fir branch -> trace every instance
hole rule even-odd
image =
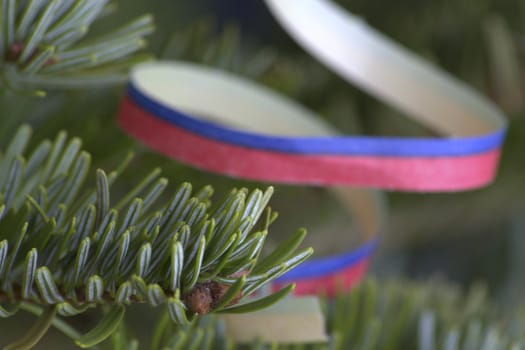
[[[152,15],[145,15],[103,36],[92,39],[87,39],[91,25],[99,18],[107,14],[112,5],[106,0],[77,0],[29,1],[23,2],[3,0],[2,17],[6,20],[5,25],[0,26],[0,37],[5,39],[0,43],[1,65],[0,73],[5,86],[15,92],[24,90],[28,87],[33,88],[85,88],[85,83],[96,84],[120,83],[124,81],[127,69],[132,65],[150,57],[136,53],[146,46],[144,37],[154,31]]]
[[[90,155],[82,150],[80,139],[68,140],[65,133],[60,133],[53,143],[44,140],[27,158],[26,148],[30,140],[30,128],[21,127],[4,154],[0,154],[0,290],[1,316],[8,317],[15,313],[17,304],[26,303],[55,308],[58,314],[65,317],[79,314],[100,304],[116,305],[98,327],[76,341],[80,346],[90,346],[106,338],[118,325],[125,310],[124,306],[131,303],[148,303],[153,306],[165,305],[175,323],[189,323],[195,315],[223,311],[260,287],[285,273],[309,257],[313,251],[309,249],[296,253],[297,244],[286,255],[272,256],[259,268],[259,258],[270,222],[263,223],[259,230],[254,230],[272,194],[272,189],[249,192],[245,189],[234,189],[218,207],[210,207],[211,188],[207,187],[194,194],[189,183],[181,184],[169,200],[164,199],[167,182],[156,169],[113,207],[111,189],[122,169],[108,173],[97,169],[95,188],[85,187],[89,175]],[[287,293],[279,291],[268,302],[244,307],[247,311],[263,307]]]

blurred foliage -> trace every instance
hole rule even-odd
[[[270,344],[254,339],[252,344],[237,344],[229,337],[221,319],[213,316],[202,318],[190,325],[165,327],[151,339],[149,349],[190,349],[289,350],[398,349],[441,350],[508,349],[516,350],[525,348],[525,335],[523,331],[524,312],[514,310],[512,317],[506,317],[497,311],[487,298],[486,290],[483,285],[476,285],[466,293],[461,292],[459,287],[442,280],[434,280],[416,283],[402,280],[385,282],[378,282],[369,278],[349,292],[341,294],[334,299],[323,301],[326,320],[326,329],[330,339],[326,343],[312,344]],[[122,327],[106,344],[108,349],[123,349],[138,348],[140,342]]]

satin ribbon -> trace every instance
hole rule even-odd
[[[241,78],[201,66],[178,62],[158,62],[140,65],[132,71],[127,96],[123,101],[119,113],[119,124],[130,134],[153,149],[198,168],[240,178],[294,184],[329,185],[353,215],[355,224],[365,243],[349,253],[308,261],[280,279],[274,286],[293,280],[298,283],[296,294],[322,293],[333,294],[338,288],[347,289],[365,273],[379,232],[384,228],[383,201],[378,192],[364,188],[333,187],[346,185],[408,191],[455,191],[480,187],[490,182],[494,177],[505,132],[506,124],[498,109],[460,82],[426,63],[367,26],[359,20],[327,0],[266,0],[267,4],[286,30],[309,52],[345,79],[398,108],[444,137],[440,138],[380,138],[357,136],[341,136],[321,119],[302,107],[268,90]]]

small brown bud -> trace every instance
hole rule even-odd
[[[185,298],[185,303],[191,312],[196,313],[200,315],[204,315],[210,312],[212,307],[213,301],[212,293],[209,287],[209,283],[203,283],[201,284],[197,284],[189,294]]]
[[[218,301],[223,297],[230,287],[229,285],[223,284],[213,281],[208,281],[196,284],[192,291],[184,297],[184,301],[189,310],[193,313],[196,313],[200,315],[204,315],[208,313],[217,306]],[[247,271],[241,271],[229,276],[234,278],[244,276],[250,273]],[[229,305],[237,304],[243,296],[241,291],[230,303]]]

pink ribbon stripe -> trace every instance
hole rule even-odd
[[[127,97],[121,104],[118,117],[121,127],[144,144],[159,152],[198,168],[209,171],[240,178],[262,181],[297,184],[324,185],[348,185],[406,191],[456,191],[477,188],[491,182],[495,175],[501,150],[496,149],[481,153],[463,156],[423,157],[361,156],[345,155],[319,155],[297,154],[260,150],[223,143],[203,137],[163,121],[140,107]]]

